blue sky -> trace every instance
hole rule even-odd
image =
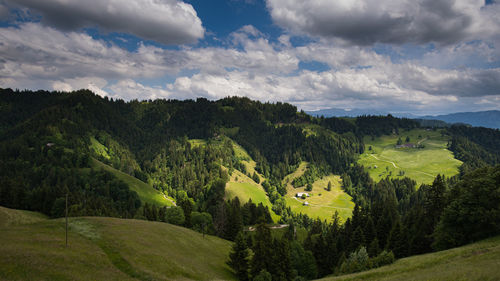
[[[304,110],[332,108],[369,110],[395,113],[432,114],[500,109],[500,4],[490,0],[353,0],[324,1],[316,0],[183,0],[68,0],[63,2],[55,0],[0,0],[0,87],[70,91],[86,87],[100,95],[125,99],[192,99],[198,97],[217,99],[228,96],[244,96],[262,101],[289,102]]]

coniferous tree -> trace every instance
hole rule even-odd
[[[272,271],[273,253],[273,244],[270,229],[265,226],[266,225],[262,223],[257,226],[253,248],[252,247],[254,254],[251,263],[251,275],[255,277],[263,270],[265,270],[268,272]]]
[[[232,249],[231,253],[229,255],[229,260],[227,263],[234,271],[239,280],[249,280],[249,267],[250,251],[246,244],[246,240],[242,232],[239,232],[236,237]]]

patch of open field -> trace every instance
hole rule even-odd
[[[242,204],[247,202],[251,199],[253,203],[257,204],[261,203],[269,208],[273,221],[277,222],[279,218],[272,210],[272,205],[267,194],[264,189],[261,185],[256,183],[251,179],[247,176],[237,170],[234,170],[232,176],[231,174],[230,180],[226,185],[226,198],[231,199],[237,196]]]
[[[91,166],[96,169],[103,169],[114,174],[118,178],[124,182],[129,186],[131,190],[136,191],[141,201],[144,203],[154,204],[158,206],[173,206],[174,204],[171,198],[167,199],[167,198],[164,194],[138,179],[120,171],[93,158],[91,160]]]
[[[64,219],[41,220],[36,223],[0,226],[0,235],[2,242],[0,249],[0,280],[234,280],[235,278],[225,262],[231,247],[231,242],[212,236],[206,235],[184,228],[164,223],[99,217],[69,218],[69,245],[65,248]],[[3,208],[1,208],[0,221],[8,221]],[[24,211],[7,209],[9,213],[19,212],[18,216],[25,216]]]
[[[47,219],[47,216],[40,213],[22,210],[18,210],[6,208],[0,206],[0,227],[6,227],[15,225],[28,224],[39,222]]]
[[[443,174],[446,176],[452,176],[458,174],[458,169],[462,162],[454,158],[452,152],[447,149],[448,137],[441,134],[441,130],[435,130],[416,129],[409,131],[400,131],[398,135],[383,136],[373,138],[367,135],[364,140],[365,144],[365,152],[359,158],[358,163],[364,166],[375,181],[378,181],[388,176],[392,178],[404,177],[405,176],[414,179],[419,186],[421,183],[430,184],[438,174]],[[408,144],[407,147],[396,148],[396,143],[400,137],[404,144]],[[412,147],[412,145],[417,146],[421,144],[422,148]],[[409,137],[410,141],[406,143],[406,137]]]
[[[439,252],[405,258],[396,261],[394,264],[371,270],[354,274],[335,277],[329,277],[320,280],[403,280],[407,281],[418,280],[500,280],[500,236],[499,236],[461,247]]]
[[[314,182],[313,185],[312,191],[305,191],[305,187],[293,188],[292,184],[287,185],[287,192],[285,199],[288,207],[289,205],[293,212],[306,214],[312,218],[319,218],[323,220],[331,221],[332,217],[336,211],[343,222],[352,216],[352,211],[354,207],[354,204],[351,197],[342,190],[340,176],[334,175],[328,175]],[[304,199],[295,196],[298,193],[307,193],[310,195]],[[327,191],[328,182],[330,182],[332,187],[331,191]],[[306,201],[309,205],[304,205]],[[301,169],[302,165],[298,168]]]

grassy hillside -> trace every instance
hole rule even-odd
[[[41,213],[22,210],[16,210],[3,207],[0,206],[0,228],[23,224],[28,224],[37,222],[42,221],[47,219],[47,217]]]
[[[436,131],[419,129],[408,131],[400,131],[398,135],[384,136],[372,139],[370,136],[365,137],[365,153],[360,156],[358,163],[362,164],[367,170],[372,178],[377,181],[388,176],[394,178],[406,176],[416,180],[419,185],[423,183],[430,184],[438,174],[443,174],[446,176],[452,176],[458,173],[458,167],[463,163],[454,158],[453,154],[447,148],[448,137],[441,135],[441,131]],[[396,148],[397,139],[401,137],[404,145],[407,135],[410,139],[410,144],[416,145],[421,144],[425,148]],[[373,150],[368,150],[370,146]]]
[[[264,189],[261,185],[256,183],[250,178],[239,171],[235,170],[232,174],[229,181],[226,185],[226,198],[231,199],[235,197],[238,197],[241,203],[247,203],[250,199],[257,204],[261,203],[269,208],[273,221],[277,222],[281,218],[272,211],[272,205],[267,194]]]
[[[164,195],[159,191],[155,189],[151,186],[143,182],[138,179],[120,171],[93,158],[92,157],[91,163],[92,167],[98,169],[103,169],[112,173],[118,178],[127,184],[130,188],[132,190],[136,192],[143,203],[148,202],[146,203],[154,204],[158,206],[172,206],[174,202],[170,199],[166,199]]]
[[[393,264],[369,271],[359,273],[336,277],[325,278],[320,280],[403,280],[407,281],[414,280],[500,280],[500,237],[496,237],[476,243],[461,247],[439,252],[400,259]]]
[[[269,208],[273,221],[277,222],[281,218],[272,211],[272,205],[266,192],[260,183],[258,184],[246,175],[237,170],[234,170],[229,181],[226,185],[226,198],[231,199],[235,197],[239,198],[240,202],[244,203],[249,201],[250,199],[257,204],[261,203]],[[235,157],[244,163],[248,174],[253,175],[255,171],[256,162],[253,160],[243,147],[233,141],[233,148],[235,153]],[[265,179],[260,173],[256,173],[259,177],[262,183]]]
[[[331,175],[322,178],[314,182],[312,191],[307,193],[311,195],[306,199],[296,198],[295,195],[300,192],[306,192],[305,187],[295,188],[291,184],[294,179],[304,174],[307,169],[308,162],[302,162],[295,171],[284,178],[283,183],[286,185],[287,191],[285,198],[287,205],[291,207],[292,211],[305,214],[313,218],[318,218],[330,221],[336,210],[343,221],[344,221],[352,215],[352,210],[354,207],[351,197],[341,189],[341,180],[339,176]],[[325,190],[325,189],[330,181],[332,185],[332,189],[330,192]],[[310,206],[304,206],[303,202],[308,202]]]
[[[314,182],[313,185],[312,192],[305,191],[305,187],[295,188],[289,184],[287,187],[287,193],[285,199],[287,204],[294,212],[306,214],[312,218],[318,218],[330,221],[336,210],[343,221],[352,216],[352,212],[354,205],[352,198],[341,189],[341,181],[340,176],[330,175],[322,178]],[[307,192],[310,196],[305,199],[297,198],[296,193]],[[329,181],[332,185],[331,191],[326,190]],[[304,206],[304,202],[308,202],[308,206]]]
[[[225,262],[230,250],[230,242],[211,236],[203,238],[202,234],[183,228],[163,223],[109,218],[85,217],[83,218],[70,218],[69,237],[69,247],[64,247],[64,219],[49,220],[43,219],[33,223],[15,225],[11,222],[0,226],[0,235],[2,242],[0,249],[0,280],[204,280],[227,280],[235,279]],[[27,216],[25,212],[0,207],[0,221],[11,221],[11,217]],[[28,214],[28,216],[38,218],[40,215]]]

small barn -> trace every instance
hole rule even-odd
[[[304,196],[309,197],[310,195],[308,194],[310,193],[300,192],[296,194],[296,197],[300,197]]]

